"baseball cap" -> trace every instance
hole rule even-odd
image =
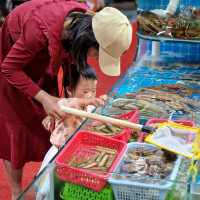
[[[92,26],[94,34],[96,39],[99,44],[99,64],[101,69],[104,74],[111,76],[116,76],[120,75],[120,58],[123,53],[128,49],[131,43],[132,39],[132,27],[127,17],[121,12],[117,9],[112,7],[105,7],[105,8],[98,12],[93,16],[92,22]]]

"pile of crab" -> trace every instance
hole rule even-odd
[[[137,21],[139,25],[139,30],[143,33],[148,35],[159,36],[161,35],[164,36],[183,39],[196,39],[194,40],[200,39],[200,9],[189,7],[182,11],[177,14],[173,16],[168,15],[164,17],[159,16],[161,15],[156,14],[152,11],[141,11],[137,16]]]

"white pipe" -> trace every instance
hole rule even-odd
[[[166,10],[169,15],[174,15],[177,9],[178,5],[180,1],[181,0],[170,0],[169,4],[168,5]]]
[[[160,42],[158,41],[152,41],[152,57],[156,58],[160,56]]]
[[[67,103],[65,99],[60,99],[58,103],[59,106],[62,111],[67,113],[70,114],[80,117],[85,117],[91,119],[97,120],[103,122],[112,124],[117,126],[121,126],[127,128],[131,128],[137,131],[141,131],[143,127],[143,125],[138,124],[128,121],[114,118],[106,116],[101,115],[96,113],[89,113],[85,111],[76,109],[75,108],[67,107],[66,104]]]

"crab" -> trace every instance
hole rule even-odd
[[[171,25],[171,35],[176,38],[187,39],[200,39],[200,9],[199,9],[192,7],[188,7],[178,14],[177,16],[171,18],[173,19]],[[169,26],[169,21],[171,20],[168,20],[168,24]]]
[[[172,36],[176,38],[189,39],[200,39],[200,19],[191,19],[177,18],[175,22],[172,26],[171,31]]]
[[[143,11],[138,15],[137,16],[137,21],[139,25],[140,29],[141,29],[146,33],[156,34],[163,31],[163,25],[167,24],[160,18],[160,17],[153,13],[149,11]]]
[[[139,26],[139,28],[147,34],[155,35],[159,36],[160,35],[170,36],[171,37],[183,39],[200,39],[200,10],[198,9],[189,9],[182,12],[178,15],[176,16],[172,16],[165,19],[160,18],[159,16],[152,12],[148,11],[144,11],[140,12],[141,13],[137,15],[137,19]]]

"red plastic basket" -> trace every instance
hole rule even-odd
[[[102,136],[100,136],[88,131],[79,131],[72,139],[64,148],[61,152],[56,159],[56,164],[57,166],[56,171],[58,178],[64,181],[68,181],[77,184],[82,185],[88,188],[92,189],[96,191],[100,191],[105,186],[110,173],[113,171],[123,155],[126,149],[126,143],[118,140]],[[84,154],[88,154],[87,149],[97,146],[96,145],[113,149],[117,151],[115,159],[110,167],[107,172],[98,172],[85,169],[82,169],[70,166],[69,163],[75,154],[76,156],[78,152],[83,154],[81,156],[85,156]]]
[[[166,122],[171,120],[159,118],[152,118],[148,120],[145,125],[148,126],[152,125],[153,124]],[[174,122],[187,126],[195,127],[195,125],[194,121],[190,120],[173,120]],[[143,142],[144,140],[145,133],[141,132],[139,138],[138,137],[138,142]]]
[[[115,117],[117,118],[125,120],[129,120],[131,122],[135,123],[139,123],[139,110],[136,109],[132,111],[121,115]],[[129,128],[126,128],[124,129],[118,134],[112,137],[115,139],[121,140],[126,142],[130,139],[131,135],[133,132],[133,130]]]
[[[124,114],[112,116],[115,118],[126,120],[127,120],[134,123],[139,123],[139,110],[136,109],[134,110]],[[126,142],[130,139],[131,135],[133,132],[133,130],[129,128],[125,128],[123,129],[117,134],[113,136],[108,136],[111,138],[112,138]],[[93,131],[91,132],[95,133],[95,131]]]

